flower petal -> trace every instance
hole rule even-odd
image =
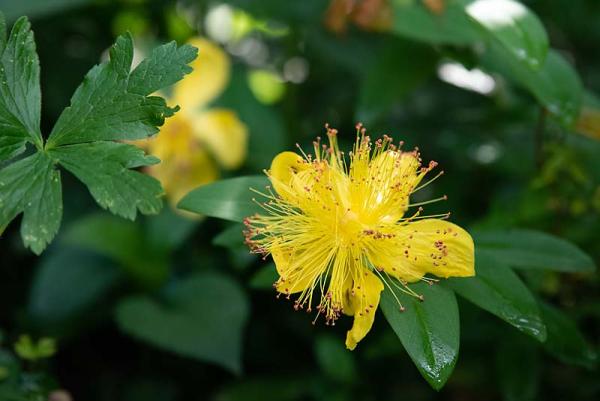
[[[289,151],[285,151],[278,154],[272,161],[269,173],[270,180],[277,194],[287,201],[294,202],[297,197],[297,192],[295,182],[294,184],[295,178],[299,172],[308,170],[309,166],[299,154]]]
[[[312,283],[316,275],[307,274],[307,270],[299,267],[297,263],[299,256],[288,248],[277,246],[275,244],[271,250],[271,254],[280,278],[276,283],[276,288],[278,292],[285,294],[291,294],[305,291]]]
[[[181,108],[183,112],[192,112],[213,100],[223,91],[229,79],[230,73],[230,62],[228,56],[218,45],[204,38],[196,37],[187,42],[199,49],[199,56],[189,65],[193,68],[193,72],[177,83],[174,88],[173,93],[173,99]]]
[[[167,120],[163,127],[160,134],[148,140],[146,146],[150,153],[161,159],[161,163],[148,167],[147,171],[161,182],[169,200],[172,204],[176,204],[183,196],[193,189],[218,179],[218,171],[214,163],[200,142],[194,138],[189,120],[183,115],[177,114],[175,116]]]
[[[475,275],[474,264],[474,245],[471,236],[462,228],[445,220],[435,219],[425,219],[401,226],[393,232],[393,238],[372,239],[368,245],[368,257],[371,263],[378,268],[382,269],[391,276],[409,282],[419,281],[427,272],[440,277],[466,277]]]
[[[355,280],[354,285],[351,291],[349,308],[354,312],[354,320],[352,328],[347,332],[346,343],[346,347],[351,350],[355,349],[359,341],[363,339],[370,330],[373,324],[380,298],[380,294],[384,287],[382,281],[371,271],[365,270],[360,280]]]
[[[195,137],[205,144],[212,154],[222,166],[228,169],[234,169],[240,167],[246,157],[247,153],[248,133],[246,125],[240,120],[235,112],[225,109],[213,109],[189,116],[194,130]]]
[[[377,223],[396,222],[403,217],[408,205],[410,194],[425,175],[419,171],[420,163],[416,152],[403,152],[388,150],[375,157],[369,165],[367,178],[371,178],[370,195],[371,202],[365,205],[364,214],[372,216]]]

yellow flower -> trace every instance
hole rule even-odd
[[[175,85],[169,101],[179,105],[181,109],[176,115],[166,121],[159,135],[137,143],[150,153],[160,158],[162,163],[149,167],[147,171],[161,181],[170,202],[175,204],[192,189],[216,180],[219,175],[219,166],[228,169],[234,169],[240,166],[246,157],[248,135],[246,127],[233,110],[221,108],[207,108],[208,104],[221,94],[229,81],[230,69],[230,60],[220,47],[203,38],[194,38],[188,42],[199,49],[199,57],[191,64],[193,72]]]
[[[421,205],[445,198],[410,205],[409,196],[430,182],[419,185],[423,177],[436,166],[435,161],[422,168],[418,151],[402,152],[387,135],[373,143],[359,124],[355,146],[347,159],[338,148],[336,130],[328,128],[329,145],[321,144],[319,137],[314,143],[315,156],[284,151],[275,157],[267,174],[275,191],[265,195],[268,199],[263,205],[266,213],[245,219],[247,242],[254,252],[272,256],[280,277],[274,285],[278,293],[288,296],[296,293],[295,308],[311,310],[316,303],[317,317],[322,314],[328,324],[332,324],[343,314],[354,316],[354,323],[346,338],[346,348],[354,349],[370,330],[384,285],[395,287],[418,296],[407,285],[420,280],[430,282],[437,281],[423,276],[429,273],[441,277],[462,277],[474,275],[474,248],[471,236],[463,229],[438,217],[447,218],[449,214],[423,217]],[[413,213],[405,214],[411,207],[417,207]],[[315,289],[321,293],[320,298],[315,297]]]

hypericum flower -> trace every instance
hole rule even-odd
[[[284,151],[275,157],[267,174],[272,184],[263,207],[266,212],[246,218],[246,240],[253,252],[272,256],[280,277],[274,285],[278,292],[289,297],[296,293],[295,308],[310,311],[316,305],[317,317],[322,314],[328,324],[333,324],[343,314],[354,316],[353,327],[347,332],[346,347],[353,350],[370,330],[384,285],[393,286],[418,297],[407,285],[420,280],[432,283],[437,280],[425,277],[427,273],[442,277],[462,277],[474,275],[474,248],[471,236],[463,229],[444,220],[450,215],[424,216],[421,205],[446,198],[411,204],[408,197],[439,176],[441,172],[428,182],[420,184],[424,176],[436,166],[435,161],[422,168],[418,151],[404,152],[387,136],[372,143],[359,123],[355,145],[347,157],[339,150],[336,130],[327,127],[329,145],[322,144],[319,137],[314,143],[315,156]],[[413,207],[414,212],[406,213]]]
[[[174,86],[172,95],[167,101],[180,105],[181,109],[174,117],[167,119],[159,135],[137,143],[149,152],[161,159],[161,163],[149,167],[147,171],[161,182],[171,203],[176,204],[181,197],[193,189],[218,179],[219,173],[219,165],[227,169],[233,169],[239,167],[246,157],[248,132],[245,125],[233,110],[221,108],[206,108],[208,104],[221,94],[229,80],[230,62],[224,51],[217,45],[203,38],[193,38],[188,43],[200,49],[198,57],[191,65],[194,71]]]

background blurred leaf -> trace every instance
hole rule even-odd
[[[476,252],[476,276],[467,278],[450,278],[442,283],[449,286],[460,295],[480,307],[499,317],[520,330],[542,342],[546,340],[546,328],[543,322],[535,299],[523,282],[508,266],[497,260],[495,256],[486,253]]]
[[[489,70],[499,72],[530,91],[539,102],[566,127],[571,127],[575,122],[579,114],[582,102],[583,89],[581,81],[577,73],[571,65],[561,54],[554,50],[550,49],[540,70],[536,71],[523,67],[522,63],[510,58],[505,57],[503,52],[492,45],[482,58],[482,65]]]
[[[246,164],[257,171],[261,171],[269,166],[273,157],[287,146],[285,128],[281,117],[277,110],[271,107],[260,103],[249,88],[245,73],[240,67],[234,67],[229,85],[218,101],[218,105],[234,109],[240,118],[249,128],[248,158]]]
[[[224,276],[213,274],[198,274],[182,281],[174,283],[165,294],[163,302],[146,296],[133,296],[122,301],[117,307],[116,318],[121,329],[130,335],[154,345],[192,358],[215,363],[235,373],[241,373],[242,334],[249,314],[247,297],[236,283]]]
[[[558,309],[546,303],[542,302],[540,305],[544,321],[546,324],[548,332],[547,340],[543,347],[550,353],[565,363],[573,364],[591,369],[597,366],[597,353],[586,341],[574,322]]]
[[[140,225],[106,214],[92,214],[77,221],[70,226],[63,237],[64,243],[97,253],[118,262],[136,282],[148,288],[155,288],[165,281],[169,273],[168,255],[164,247],[154,246],[147,241],[145,233]]]
[[[428,78],[432,76],[435,70],[436,55],[430,48],[411,42],[397,39],[389,40],[387,45],[375,56],[361,83],[356,114],[357,120],[367,124],[373,123],[379,117],[386,114],[393,105],[424,82]]]
[[[279,277],[274,263],[268,263],[260,268],[252,277],[249,282],[249,286],[254,289],[267,290],[273,290],[273,285]]]
[[[244,176],[223,180],[203,186],[192,191],[181,200],[178,205],[180,209],[199,214],[238,222],[242,222],[244,218],[263,210],[252,200],[255,198],[260,201],[261,196],[250,190],[250,188],[263,192],[269,183],[267,177],[263,176]]]
[[[357,377],[357,370],[355,365],[354,354],[347,351],[342,342],[336,337],[329,335],[322,335],[316,338],[314,351],[318,363],[323,373],[336,382],[351,384]]]
[[[539,349],[532,346],[530,342],[526,339],[512,334],[507,334],[500,343],[496,355],[496,370],[499,381],[502,394],[505,401],[529,401],[537,399],[540,378],[542,369]]]
[[[439,14],[434,14],[423,5],[421,1],[415,0],[391,0],[394,11],[394,20],[392,31],[397,34],[429,43],[465,45],[469,44],[481,39],[481,35],[479,30],[474,25],[466,14],[460,1],[452,0],[447,1],[443,13]]]
[[[63,247],[45,257],[37,268],[29,296],[28,314],[40,325],[54,325],[78,317],[89,308],[98,303],[101,298],[121,280],[121,274],[113,264],[86,251]]]
[[[5,13],[7,19],[11,20],[23,15],[26,15],[30,17],[36,17],[57,12],[84,5],[91,2],[93,0],[24,0],[20,1],[8,0],[0,0],[0,10]]]
[[[467,14],[488,33],[491,40],[498,41],[507,52],[507,56],[515,59],[534,71],[539,70],[544,63],[548,50],[548,38],[545,30],[538,17],[522,4],[513,0],[477,0],[465,6]]]
[[[458,356],[460,331],[458,308],[454,294],[451,290],[438,285],[430,285],[423,283],[410,284],[411,289],[424,297],[424,302],[398,290],[394,291],[406,310],[402,312],[390,289],[386,288],[382,294],[381,307],[386,318],[420,372],[433,388],[437,390],[442,388],[452,373]]]
[[[593,260],[576,246],[563,239],[542,232],[522,229],[511,229],[494,231],[472,233],[478,248],[478,254],[494,258],[499,262],[516,268],[533,269],[542,269],[566,272],[591,272],[596,268]]]
[[[247,247],[244,243],[244,239],[243,232],[245,228],[243,224],[232,224],[213,238],[212,243],[216,245],[231,249],[237,249],[241,247]]]

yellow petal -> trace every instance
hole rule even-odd
[[[308,170],[309,166],[301,156],[293,152],[287,151],[278,154],[272,161],[270,171],[270,179],[275,190],[282,198],[292,202],[297,198],[297,185],[294,183],[295,179],[299,172]]]
[[[199,49],[199,56],[190,64],[194,71],[174,86],[173,99],[181,108],[183,112],[192,112],[196,109],[205,105],[216,98],[224,89],[229,79],[230,71],[230,61],[226,53],[216,44],[206,39],[197,37],[190,40],[188,43]]]
[[[195,137],[205,144],[211,153],[222,166],[228,169],[234,169],[239,167],[245,159],[247,154],[248,132],[246,126],[237,116],[235,112],[225,109],[213,109],[189,116],[194,129]]]
[[[408,206],[410,194],[425,175],[419,172],[420,163],[417,154],[413,152],[403,152],[388,150],[374,158],[369,165],[367,177],[375,177],[371,186],[372,193],[370,197],[373,201],[365,206],[364,214],[373,216],[377,223],[388,222],[395,222],[402,218]]]
[[[298,255],[294,254],[289,248],[280,247],[275,245],[271,250],[271,254],[280,278],[275,285],[278,292],[286,294],[290,294],[305,291],[311,284],[315,275],[306,274],[306,270],[294,263],[298,259]]]
[[[347,332],[346,343],[346,347],[351,350],[355,349],[356,345],[363,339],[370,330],[373,324],[380,298],[380,294],[384,287],[380,279],[372,271],[364,270],[363,277],[359,280],[355,280],[350,297],[350,305],[344,305],[344,308],[348,307],[354,311],[354,319],[352,328]]]
[[[474,262],[474,245],[471,236],[462,228],[445,220],[433,219],[426,219],[407,224],[394,231],[394,237],[389,239],[373,239],[369,244],[369,260],[374,266],[384,269],[386,273],[396,278],[410,282],[417,281],[428,273],[441,277],[466,277],[475,275]]]
[[[148,140],[146,146],[150,153],[161,159],[161,163],[147,168],[148,173],[156,178],[161,182],[169,200],[172,204],[176,204],[183,196],[193,189],[216,180],[218,176],[218,170],[203,145],[194,137],[190,123],[184,115],[176,114],[175,116],[167,120],[159,135]]]

